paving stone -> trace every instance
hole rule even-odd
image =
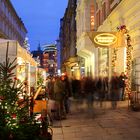
[[[62,134],[62,129],[60,128],[53,128],[53,133],[56,134]]]
[[[111,109],[111,103],[109,102],[105,102],[104,104],[104,108],[100,108],[99,106],[95,105],[93,110],[94,112],[91,116],[89,112],[89,111],[86,107],[86,105],[84,101],[84,105],[79,106],[78,110],[77,108],[76,110],[75,104],[72,105],[71,114],[67,116],[67,120],[58,121],[54,122],[54,126],[53,131],[54,131],[53,140],[126,140],[140,140],[140,112],[136,112],[128,111],[127,105],[128,106],[127,102],[118,102],[118,108],[114,110]]]
[[[110,137],[106,136],[103,137],[102,140],[123,140],[125,139],[121,136],[115,135],[111,135]]]
[[[76,138],[76,133],[64,133],[64,139],[65,139],[72,138],[70,139]]]

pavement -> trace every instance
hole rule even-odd
[[[87,106],[86,101],[81,102],[77,101],[72,101],[71,106],[71,112],[66,116],[68,117],[64,120],[54,121],[52,128],[53,130],[53,140],[125,140],[123,139],[132,140],[140,140],[140,112],[136,112],[131,110],[128,106],[128,101],[119,101],[118,100],[116,109],[112,109],[112,103],[109,101],[105,101],[101,103],[97,101],[93,103],[93,108]]]

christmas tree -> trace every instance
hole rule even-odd
[[[7,44],[6,57],[5,62],[1,63],[0,64],[0,139],[2,140],[15,139],[22,140],[31,139],[35,139],[39,132],[39,130],[40,126],[36,123],[35,118],[34,116],[30,114],[30,109],[33,109],[30,107],[33,107],[33,102],[34,101],[30,100],[34,98],[30,96],[29,95],[26,90],[28,85],[27,86],[27,82],[24,81],[22,84],[15,75],[15,70],[17,65],[16,62],[16,58],[12,61],[8,58],[8,54],[9,42]]]

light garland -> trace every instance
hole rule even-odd
[[[118,49],[116,48],[115,47],[112,53],[112,71],[115,72],[115,69],[117,57],[117,53]]]
[[[131,44],[131,38],[129,34],[128,35],[128,30],[127,30],[125,25],[121,25],[123,26],[117,27],[117,30],[122,32],[122,33],[126,35],[127,46],[126,49],[126,69],[127,79],[126,83],[125,94],[128,95],[129,99],[131,95],[131,75],[132,61],[132,50],[133,48]]]

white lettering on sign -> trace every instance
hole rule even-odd
[[[95,35],[94,42],[96,43],[103,46],[109,46],[115,43],[116,43],[117,39],[118,38],[114,35],[109,33],[104,33],[100,34],[99,33],[96,37]]]

